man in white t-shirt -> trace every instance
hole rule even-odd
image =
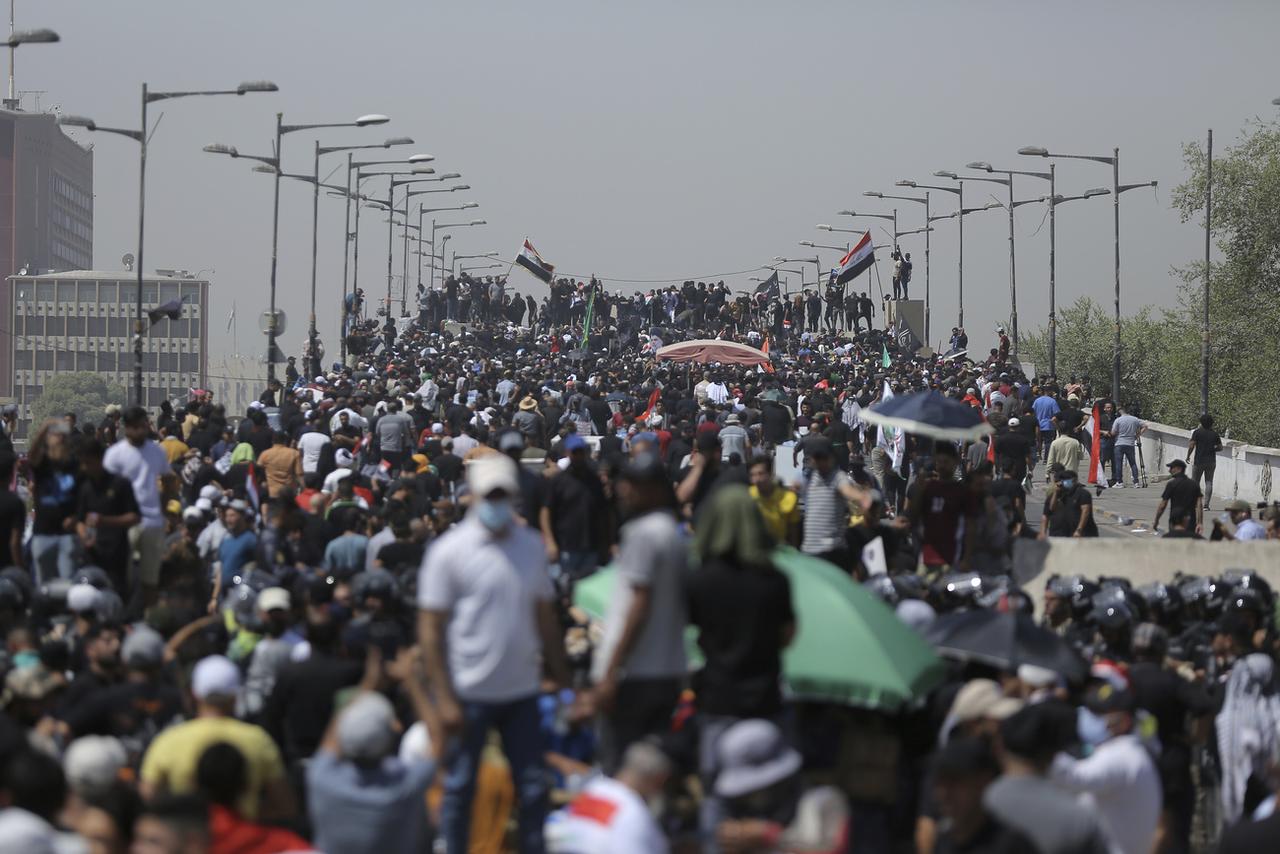
[[[323,447],[331,442],[330,437],[317,428],[313,428],[298,438],[298,448],[302,456],[302,468],[304,473],[313,473],[317,471],[320,455]]]
[[[518,797],[518,848],[523,851],[541,851],[548,795],[538,704],[543,664],[555,683],[568,684],[568,672],[542,540],[535,529],[518,524],[514,502],[520,494],[516,464],[506,455],[481,456],[469,465],[466,479],[474,502],[465,519],[433,543],[424,559],[418,581],[419,637],[431,683],[436,689],[442,728],[446,739],[444,793],[441,809],[441,835],[449,852],[467,851],[471,808],[480,756],[491,728],[499,731]]]
[[[609,601],[601,644],[593,656],[593,688],[587,702],[601,714],[599,760],[606,773],[613,773],[630,745],[667,728],[687,669],[684,650],[685,608],[682,582],[686,567],[687,543],[671,508],[670,484],[666,468],[655,454],[643,453],[627,464],[617,484],[619,500],[630,519],[621,529],[614,592]]]
[[[173,473],[165,451],[151,438],[151,425],[146,410],[138,405],[125,410],[123,421],[125,438],[116,442],[105,452],[103,464],[107,471],[130,481],[142,518],[141,523],[130,530],[131,546],[138,551],[138,561],[135,571],[130,573],[130,582],[142,585],[145,605],[149,606],[155,602],[166,530],[161,504],[159,480],[163,475]]]
[[[617,777],[595,777],[564,810],[553,814],[546,826],[546,841],[548,854],[581,854],[585,852],[608,852],[612,854],[664,854],[669,851],[669,845],[646,802],[661,795],[671,772],[671,761],[657,748],[647,743],[638,743],[629,747]]]

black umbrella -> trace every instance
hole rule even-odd
[[[1002,612],[986,609],[974,609],[944,615],[938,618],[926,633],[926,639],[944,656],[966,661],[971,660],[1012,671],[1022,664],[1036,665],[1057,672],[1072,681],[1082,681],[1088,673],[1087,663],[1065,640],[1050,630],[1037,625],[1031,617],[1021,612]]]

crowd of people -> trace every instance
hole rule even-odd
[[[89,424],[70,418],[38,426],[21,456],[0,432],[0,527],[8,532],[7,568],[0,572],[0,625],[6,636],[0,719],[0,852],[550,851],[555,852],[1090,852],[1267,851],[1279,837],[1280,725],[1274,595],[1256,567],[1215,577],[1180,575],[1135,588],[1111,566],[1024,586],[1013,577],[1019,539],[1096,536],[1095,490],[1121,485],[1143,422],[1075,378],[1025,377],[1002,340],[987,358],[913,355],[854,302],[822,317],[823,297],[733,296],[723,284],[692,283],[621,298],[594,282],[556,281],[542,307],[492,282],[448,278],[405,329],[350,302],[348,361],[272,382],[244,414],[202,395],[155,413],[113,405]],[[785,653],[806,622],[775,557],[788,547],[835,565],[922,634],[957,612],[1007,613],[1071,648],[1079,673],[1011,661],[949,660],[942,682],[904,707],[798,702],[785,690]],[[1206,529],[1218,437],[1207,418],[1182,460],[1171,463],[1155,525],[1168,515],[1170,536],[1280,541],[1277,511],[1232,499]],[[978,409],[994,430],[977,442],[956,442],[870,427],[862,413],[885,398],[929,390]],[[767,351],[768,367],[655,362],[660,343],[719,336]],[[614,574],[605,613],[588,613],[574,593],[608,565]],[[1080,480],[1091,454],[1104,464],[1095,489]]]

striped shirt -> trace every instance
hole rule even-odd
[[[834,467],[826,477],[815,470],[810,474],[805,491],[802,551],[809,554],[821,554],[845,547],[845,534],[848,527],[849,516],[848,503],[840,493],[842,485],[853,483],[848,474]]]

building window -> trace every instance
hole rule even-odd
[[[34,363],[32,351],[28,349],[19,349],[15,351],[15,368],[19,370],[27,369],[31,369]]]
[[[122,283],[119,284],[119,300],[122,305],[131,306],[136,305],[137,295],[137,287],[136,283]]]
[[[72,351],[61,349],[55,350],[55,369],[59,372],[74,370],[74,355]]]
[[[25,330],[25,335],[29,337],[42,336],[45,334],[44,317],[41,315],[30,315],[26,317]]]
[[[58,282],[56,286],[57,302],[71,303],[75,302],[76,296],[76,283],[72,282]]]
[[[77,293],[77,300],[81,303],[93,303],[96,299],[96,282],[79,282],[76,287]]]
[[[162,371],[177,371],[177,354],[165,352],[158,354],[159,358],[159,366]]]
[[[50,302],[54,301],[55,293],[54,282],[38,282],[36,288],[37,301],[44,302]]]
[[[128,319],[121,317],[112,317],[108,319],[109,338],[126,338],[129,334]]]
[[[157,301],[158,286],[155,282],[150,283],[144,282],[142,292],[144,305],[155,305]]]
[[[98,287],[97,302],[100,304],[114,304],[117,300],[117,285],[113,282],[101,282]]]
[[[78,316],[68,316],[66,319],[66,335],[74,337],[83,337],[85,334],[85,318]]]
[[[170,327],[169,336],[172,338],[187,338],[190,334],[189,330],[190,326],[190,321],[184,318],[182,318],[170,322]]]
[[[50,315],[45,317],[45,336],[61,336],[65,335],[65,317],[60,315],[56,316]]]
[[[179,283],[175,282],[165,282],[160,284],[160,288],[159,303],[163,304],[173,300],[179,299]]]
[[[179,357],[180,363],[180,371],[184,373],[194,374],[198,372],[199,368],[199,359],[197,354],[191,353],[181,353]]]
[[[197,304],[199,300],[200,285],[192,283],[181,283],[181,298],[189,304]]]
[[[37,370],[52,370],[53,366],[53,351],[48,349],[35,349],[35,365]]]
[[[93,337],[104,337],[106,334],[107,318],[101,317],[89,317],[85,319],[86,321],[86,335]]]

